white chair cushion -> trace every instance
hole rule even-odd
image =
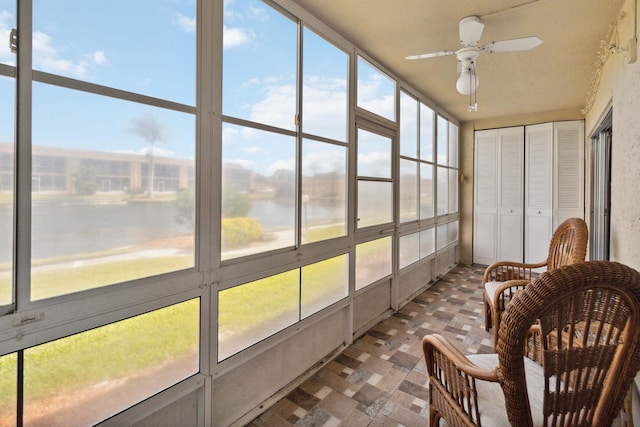
[[[476,381],[478,396],[478,402],[481,419],[482,424],[486,426],[499,427],[511,427],[508,421],[505,406],[504,395],[502,390],[500,384],[494,382],[480,381]],[[523,357],[525,364],[525,371],[528,393],[533,421],[534,426],[543,426],[543,415],[542,410],[544,387],[544,374],[541,366],[529,358]],[[469,359],[478,366],[485,369],[492,369],[498,366],[498,358],[497,354],[481,354],[468,356]]]
[[[490,281],[485,283],[485,289],[486,293],[490,298],[490,305],[493,306],[493,303],[496,292],[499,286],[503,284],[505,282],[495,281]]]

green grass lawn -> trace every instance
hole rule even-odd
[[[198,350],[199,336],[199,299],[188,301],[48,343],[25,350],[25,392],[30,399],[42,398],[68,390],[76,390],[111,379],[124,378],[158,366],[165,361],[177,359]],[[302,293],[306,300],[320,299],[346,285],[347,269],[346,254],[327,260],[222,291],[219,300],[219,323],[221,328],[230,327],[233,334],[240,334],[260,324],[267,324],[287,310],[297,309],[300,299],[300,279],[302,270]],[[50,266],[45,269],[35,268],[32,274],[32,299],[40,299],[126,281],[190,267],[193,262],[192,256],[168,256],[163,257],[131,259],[55,269]],[[0,357],[0,409],[14,410],[16,390],[16,360],[15,353]],[[10,290],[10,278],[0,278],[0,292]],[[373,244],[365,250],[369,256],[376,250]],[[328,228],[324,231],[332,234],[336,231]]]
[[[199,299],[188,301],[44,344],[25,350],[24,357],[25,401],[33,401],[69,391],[76,391],[104,381],[114,380],[140,374],[167,361],[171,361],[198,351],[199,335]],[[14,353],[0,358],[0,412],[15,402],[16,388],[16,358]]]

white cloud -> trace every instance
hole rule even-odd
[[[268,168],[269,173],[272,174],[277,171],[280,170],[285,170],[294,171],[295,169],[295,163],[296,165],[295,159],[289,159],[285,160],[278,160],[271,164]]]
[[[308,146],[304,145],[303,147],[302,170],[304,175],[311,176],[315,174],[319,174],[333,172],[338,172],[345,173],[346,161],[345,150],[337,149],[333,148],[313,149],[309,152],[304,149]]]
[[[269,21],[268,20],[268,15],[265,10],[264,7],[257,7],[251,4],[249,4],[247,8],[247,16],[251,19],[259,20],[263,22]]]
[[[245,169],[254,170],[255,168],[255,162],[251,160],[245,159],[228,159],[224,161],[224,165],[236,164],[241,166],[245,168]]]
[[[11,52],[8,41],[9,41],[10,33],[11,29],[14,24],[15,20],[14,16],[9,12],[5,10],[0,10],[0,62],[7,63],[15,66],[16,60],[16,55]]]
[[[158,146],[149,146],[145,147],[140,150],[140,154],[144,154],[144,155],[152,153],[156,156],[163,157],[173,157],[175,153],[173,151],[157,147]]]
[[[76,63],[60,57],[57,49],[52,46],[52,40],[50,36],[37,30],[33,35],[33,57],[34,67],[43,69],[45,71],[54,72],[60,74],[78,77],[84,77],[88,66],[87,62],[82,60]]]
[[[223,48],[226,49],[249,44],[253,41],[254,36],[251,32],[241,28],[230,28],[224,25],[223,30]]]
[[[393,116],[394,102],[393,95],[380,95],[379,90],[384,82],[379,75],[371,75],[367,81],[362,80],[358,80],[358,104],[362,107],[387,117]]]
[[[252,147],[248,147],[244,149],[245,152],[251,154],[258,154],[265,153],[265,151],[262,147],[254,146]]]
[[[93,62],[96,64],[101,65],[107,63],[107,60],[104,51],[98,50],[100,51],[95,51],[92,56],[93,58]]]
[[[342,141],[346,140],[347,116],[347,82],[343,79],[314,77],[307,80],[303,88],[304,99],[303,124],[305,132],[336,139]],[[283,83],[286,79],[281,76],[271,76],[260,79],[254,78],[245,82],[244,86],[254,86],[253,93],[264,93],[263,98],[250,105],[251,111],[249,117],[252,121],[294,130],[294,121],[296,89],[294,84]]]
[[[239,141],[246,141],[251,139],[258,135],[257,131],[251,128],[245,127],[237,127],[223,126],[222,131],[222,140],[223,144],[232,144]]]
[[[52,38],[46,33],[36,30],[33,34],[33,56],[34,68],[42,69],[44,71],[80,78],[84,78],[93,67],[103,65],[108,62],[105,53],[101,50],[97,50],[92,53],[82,55],[83,59],[74,62],[61,56],[58,48],[54,46]]]
[[[314,77],[310,77],[305,83],[303,89],[303,128],[305,132],[336,139],[342,141],[346,141],[347,121],[347,83],[345,79]]]
[[[173,151],[157,147],[157,146],[146,146],[137,151],[133,150],[120,150],[116,151],[117,153],[130,154],[140,155],[145,156],[150,153],[154,153],[155,156],[162,157],[175,157],[175,153]]]
[[[233,142],[233,141],[239,133],[237,128],[234,128],[223,126],[222,131],[222,140],[223,144],[227,144]]]
[[[174,16],[174,22],[182,31],[187,32],[194,32],[196,28],[196,23],[195,18],[188,17],[177,12]]]
[[[34,31],[32,43],[34,68],[53,73],[79,78],[84,78],[90,70],[94,67],[106,64],[108,60],[104,50],[97,50],[93,52],[80,55],[82,59],[76,60],[69,59],[62,56],[59,48],[55,46],[52,38],[47,34],[41,31]],[[11,29],[16,25],[14,15],[5,10],[0,10],[0,61],[4,63],[14,65],[16,61],[16,55],[10,51],[8,42]]]
[[[294,128],[294,118],[295,96],[296,95],[295,86],[291,85],[280,85],[266,88],[267,92],[266,98],[252,105],[251,120],[288,129]]]
[[[381,177],[390,177],[391,169],[390,153],[380,152],[372,152],[365,154],[358,154],[358,175]]]

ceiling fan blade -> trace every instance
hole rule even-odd
[[[460,20],[459,25],[459,35],[461,44],[466,47],[471,46],[475,46],[479,41],[483,33],[484,25],[480,20],[479,16],[469,16]]]
[[[405,59],[410,60],[415,60],[428,58],[444,56],[455,54],[455,51],[450,50],[446,50],[444,51],[429,53],[406,56]]]
[[[500,52],[506,52],[527,50],[532,49],[538,46],[542,43],[541,39],[535,36],[499,41],[493,41],[482,46],[481,50],[489,53]]]

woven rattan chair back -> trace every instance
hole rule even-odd
[[[551,239],[547,261],[547,270],[555,269],[562,266],[584,261],[586,256],[588,233],[588,229],[584,220],[577,218],[569,218],[559,225],[555,231]]]
[[[503,316],[499,332],[500,338],[497,349],[507,412],[511,425],[532,426],[532,420],[528,400],[522,351],[530,335],[530,325],[536,323],[540,326],[538,339],[541,346],[545,388],[543,407],[545,426],[608,426],[620,412],[626,394],[640,366],[640,273],[622,264],[604,261],[592,261],[563,267],[543,273],[512,300]]]
[[[568,218],[557,227],[552,236],[549,246],[547,259],[538,263],[497,262],[488,267],[485,272],[483,280],[483,287],[488,282],[501,282],[506,284],[494,292],[486,290],[483,295],[485,319],[485,328],[487,332],[492,326],[494,329],[494,346],[498,339],[498,331],[502,314],[512,296],[526,285],[535,276],[535,272],[544,268],[548,271],[563,266],[585,261],[588,241],[588,228],[584,220],[580,218]],[[519,280],[523,283],[504,283],[512,280]]]

